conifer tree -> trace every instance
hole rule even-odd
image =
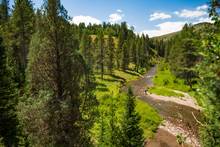
[[[148,39],[147,41],[148,38],[144,35],[141,36],[141,39],[140,44],[141,42],[140,47],[139,52],[140,50],[139,55],[139,60],[140,58],[139,62],[141,67],[144,68],[147,66],[147,61],[149,60],[147,55],[148,53],[148,45],[147,47]]]
[[[125,41],[122,47],[122,65],[121,63],[123,71],[127,70],[128,69],[129,61],[129,52],[128,48],[129,50],[128,43],[129,42]]]
[[[80,46],[80,50],[87,64],[89,64],[89,65],[92,70],[94,62],[93,51],[92,40],[90,36],[88,35],[86,31],[84,31],[84,32],[81,39]]]
[[[25,76],[25,70],[27,66],[27,58],[29,47],[31,36],[33,34],[34,16],[34,12],[32,4],[33,3],[29,0],[15,0],[15,3],[14,8],[12,14],[11,21],[10,19],[11,30],[10,30],[12,34],[10,39],[12,40],[12,45],[14,57],[16,61],[16,65],[15,67],[17,68],[16,73],[17,79],[20,85],[21,83],[21,86],[24,82]]]
[[[118,38],[118,47],[116,49],[116,59],[117,67],[118,69],[122,67],[123,59],[122,60],[123,56],[123,47],[124,43],[127,39],[128,34],[128,30],[126,22],[122,22],[120,28]]]
[[[8,10],[8,5],[9,1],[7,0],[1,0],[0,7],[0,25],[4,24],[8,19],[9,15]]]
[[[17,146],[18,146],[19,142],[18,135],[18,122],[16,114],[16,109],[15,109],[17,101],[16,97],[16,93],[15,86],[13,83],[13,80],[11,79],[10,72],[7,68],[6,58],[5,49],[3,45],[2,44],[2,38],[0,38],[0,85],[0,139],[2,136],[3,140],[3,142],[6,147]]]
[[[186,24],[181,32],[173,41],[174,41],[171,47],[171,52],[169,56],[169,61],[172,66],[171,67],[173,68],[171,68],[177,76],[183,78],[190,87],[192,88],[193,80],[196,76],[196,74],[193,68],[197,62],[199,58],[199,57],[196,53],[200,44],[199,36],[195,33],[194,34],[194,30],[193,26]],[[161,46],[163,46],[164,43],[160,43],[162,44]]]
[[[98,35],[98,63],[100,70],[101,77],[103,80],[104,76],[104,67],[105,63],[104,65],[105,53],[105,45],[103,32],[101,31]]]
[[[122,126],[123,136],[123,140],[121,144],[121,146],[126,147],[141,147],[143,144],[143,131],[140,127],[139,124],[140,120],[140,116],[138,114],[135,110],[135,98],[133,95],[133,91],[132,93],[131,87],[129,87],[128,92],[128,94],[126,104],[126,110],[124,118],[124,121]]]
[[[110,142],[111,146],[116,147],[120,144],[119,141],[120,139],[118,138],[119,130],[120,130],[118,126],[117,125],[117,119],[116,114],[117,108],[116,104],[115,99],[114,97],[111,98],[110,111],[110,122],[109,120],[110,124],[109,122],[110,127],[109,125],[110,129]]]
[[[130,49],[131,61],[134,65],[137,65],[137,44],[136,46],[137,42],[136,44],[136,39],[133,39],[131,43]]]
[[[114,64],[115,57],[114,59],[115,51],[115,46],[113,37],[110,35],[108,37],[107,48],[107,52],[106,50],[107,54],[106,52],[107,56],[107,67],[110,74],[114,73],[113,72]]]
[[[94,85],[94,79],[90,71],[90,69],[81,55],[78,51],[79,47],[77,43],[75,43],[73,35],[70,31],[71,27],[68,20],[69,19],[67,12],[61,4],[59,0],[49,0],[45,1],[43,15],[41,21],[40,28],[37,29],[31,42],[31,48],[28,69],[28,82],[30,89],[30,93],[34,98],[40,97],[41,91],[45,91],[50,94],[50,98],[47,100],[47,104],[44,108],[47,113],[47,117],[42,117],[45,124],[44,126],[48,126],[45,132],[45,138],[49,136],[51,140],[49,145],[56,146],[86,146],[90,144],[89,128],[92,127],[94,120],[95,106],[98,105],[93,93]],[[29,133],[35,134],[39,133],[30,131]]]
[[[99,71],[99,51],[98,44],[99,40],[98,42],[98,36],[93,40],[92,45],[92,47],[94,51],[93,58],[94,56],[94,71],[97,72]]]
[[[138,71],[141,66],[141,56],[142,58],[141,49],[141,39],[142,38],[138,37],[136,47],[136,69],[137,73]]]

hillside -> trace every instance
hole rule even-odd
[[[214,27],[213,24],[206,22],[202,22],[204,23],[200,23],[193,25],[195,29],[196,32],[204,33],[213,28]],[[171,33],[164,35],[156,37],[151,38],[157,40],[169,40],[179,34],[182,30],[180,31],[176,31],[178,32]]]

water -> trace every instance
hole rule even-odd
[[[179,104],[174,102],[155,99],[145,94],[145,89],[147,86],[153,86],[152,79],[156,72],[156,66],[155,66],[142,78],[138,79],[140,80],[133,81],[129,84],[132,88],[135,96],[137,96],[143,101],[149,104],[157,110],[164,119],[168,121],[174,125],[179,127],[187,132],[188,132],[189,136],[193,136],[194,138],[198,138],[198,131],[199,127],[198,124],[192,114],[193,113],[196,118],[200,120],[201,116],[201,114],[200,110],[187,106]],[[176,136],[175,136],[169,132],[162,129],[159,129],[155,137],[155,139],[150,142],[149,146],[156,147],[174,147],[179,146],[176,141]],[[186,145],[184,146],[188,146],[190,145]]]

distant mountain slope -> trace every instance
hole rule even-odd
[[[193,28],[194,26],[196,32],[205,33],[209,30],[213,28],[214,27],[213,24],[206,22],[202,23],[201,23],[193,25]],[[182,31],[176,31],[178,32],[171,33],[164,35],[156,37],[151,38],[153,39],[160,40],[168,40],[172,38],[173,37],[174,37],[180,33]]]

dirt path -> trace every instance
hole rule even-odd
[[[199,147],[200,145],[198,141],[198,125],[194,117],[194,116],[199,119],[200,117],[200,107],[198,107],[195,101],[188,94],[184,93],[185,97],[181,99],[180,98],[172,97],[168,97],[160,96],[153,94],[146,95],[145,92],[145,88],[151,86],[153,86],[152,79],[156,72],[156,66],[155,66],[146,74],[141,78],[139,80],[133,81],[129,84],[132,88],[135,96],[138,96],[142,101],[146,102],[158,110],[158,111],[164,119],[164,123],[160,126],[155,136],[155,138],[149,141],[148,142],[146,146],[149,147],[179,147],[178,143],[176,141],[176,135],[181,134],[179,133],[183,134],[183,136],[187,137],[186,142],[188,143],[183,146],[188,146]]]

